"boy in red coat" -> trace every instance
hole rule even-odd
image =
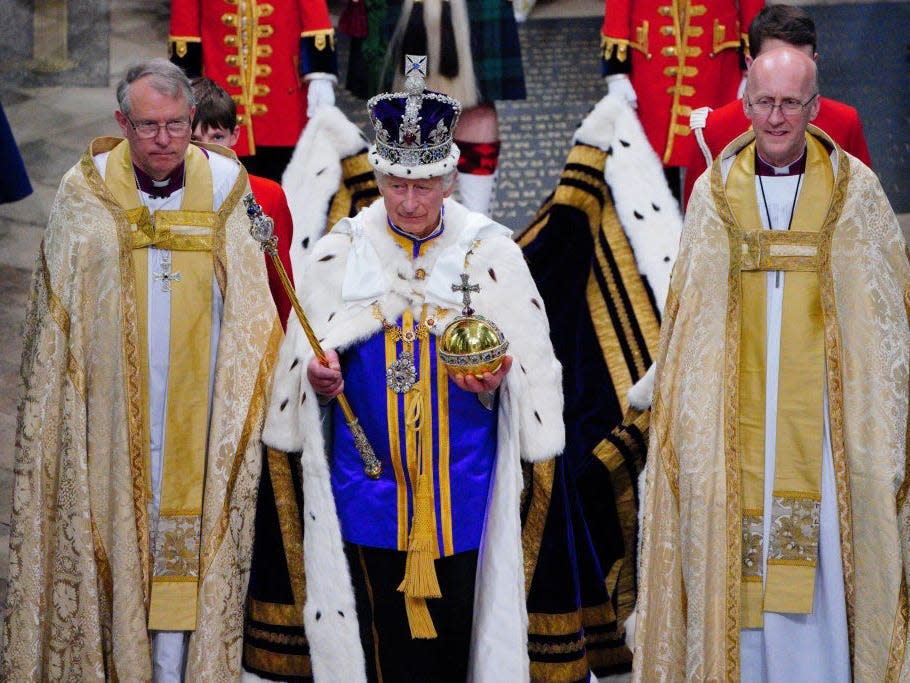
[[[215,143],[232,149],[238,141],[241,131],[237,119],[236,106],[230,95],[214,81],[206,77],[200,77],[192,81],[196,102],[196,108],[192,123],[192,140],[196,142]],[[292,218],[283,189],[279,184],[270,179],[250,174],[249,179],[254,196],[266,215],[274,220],[274,234],[278,239],[277,249],[279,257],[289,278],[293,278],[289,250],[293,232]],[[284,288],[270,257],[265,255],[270,289],[283,326],[286,327],[291,305],[289,297]]]

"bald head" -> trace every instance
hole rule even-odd
[[[817,69],[815,61],[808,56],[805,52],[791,47],[778,47],[778,48],[763,52],[755,58],[748,72],[746,93],[754,92],[764,86],[769,86],[771,81],[780,80],[785,77],[789,80],[795,80],[800,82],[802,88],[811,95],[817,91]]]
[[[816,63],[805,52],[789,47],[782,47],[763,52],[754,60],[749,70],[743,105],[746,115],[752,123],[756,136],[756,144],[759,155],[767,162],[775,166],[786,166],[800,157],[805,146],[805,133],[808,123],[818,114],[817,79]]]

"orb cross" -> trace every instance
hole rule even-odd
[[[470,292],[480,292],[480,286],[477,284],[469,284],[469,275],[465,272],[460,275],[461,283],[453,283],[451,286],[453,292],[461,292],[465,315],[470,315],[472,311],[470,304],[471,304],[471,299]]]

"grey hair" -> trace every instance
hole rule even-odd
[[[131,110],[130,95],[130,88],[133,83],[143,77],[150,76],[149,86],[162,94],[177,99],[182,93],[189,108],[195,107],[195,98],[190,81],[182,69],[164,58],[154,58],[133,65],[128,68],[124,77],[118,84],[116,93],[119,109],[124,115],[129,116]]]
[[[447,191],[453,187],[458,173],[457,168],[435,177],[441,178],[444,190]],[[378,185],[382,185],[386,179],[392,176],[377,169],[373,170]]]

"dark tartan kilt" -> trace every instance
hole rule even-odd
[[[482,101],[513,100],[525,99],[526,93],[519,37],[511,1],[506,0],[467,0],[471,31],[471,46],[475,73]]]
[[[466,0],[471,32],[470,40],[475,74],[482,102],[490,103],[500,100],[514,100],[525,99],[526,91],[517,23],[514,17],[512,2],[508,0]],[[401,12],[401,2],[389,0],[385,31],[388,41],[393,33]],[[386,90],[392,86],[389,80]]]

